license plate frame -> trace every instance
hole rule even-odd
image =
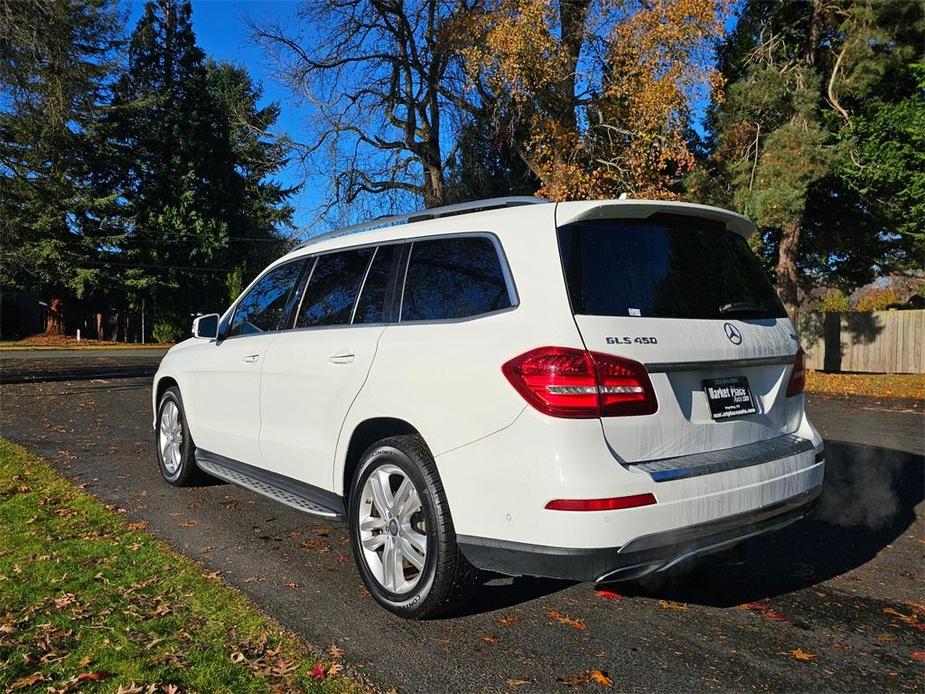
[[[732,376],[720,378],[702,380],[703,391],[706,395],[712,419],[716,421],[723,421],[758,413],[756,401],[752,395],[747,377],[741,376]]]

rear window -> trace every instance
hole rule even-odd
[[[711,222],[690,218],[660,220],[651,218],[647,220],[596,220],[566,225],[559,229],[559,242],[567,286],[574,314],[586,315],[628,316],[699,319],[786,317],[786,313],[757,259],[741,236]]]
[[[511,298],[497,251],[491,240],[484,237],[461,237],[422,241],[415,241],[412,246],[405,282],[400,321],[441,320],[469,317],[511,307]]]

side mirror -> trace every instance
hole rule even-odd
[[[212,339],[217,338],[218,332],[218,325],[220,316],[216,313],[197,316],[193,321],[192,332],[193,337],[198,338],[205,338]]]

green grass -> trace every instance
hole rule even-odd
[[[0,438],[0,690],[69,691],[125,691],[133,682],[145,691],[258,692],[271,691],[361,692],[361,684],[341,674],[342,665],[328,655],[320,659],[299,639],[259,613],[246,598],[194,563],[65,480],[50,466],[23,449]]]

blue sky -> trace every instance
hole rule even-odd
[[[262,86],[264,103],[275,101],[280,104],[281,114],[276,128],[296,140],[305,139],[304,114],[293,102],[287,89],[275,82],[270,66],[261,49],[252,43],[244,18],[248,16],[257,19],[271,17],[283,23],[300,21],[296,18],[297,0],[192,0],[193,26],[200,46],[212,59],[228,61],[246,68],[256,83]],[[298,228],[304,230],[312,226],[313,212],[322,202],[320,193],[327,181],[307,179],[295,163],[291,163],[279,176],[279,182],[288,186],[303,184],[303,189],[293,197],[292,203],[296,210],[294,222]],[[128,9],[128,31],[132,32],[143,11],[144,0],[124,0]],[[706,104],[696,104],[701,118]],[[726,30],[731,29],[736,21],[731,17]],[[326,228],[313,228],[314,233]],[[695,126],[700,131],[700,123]]]

